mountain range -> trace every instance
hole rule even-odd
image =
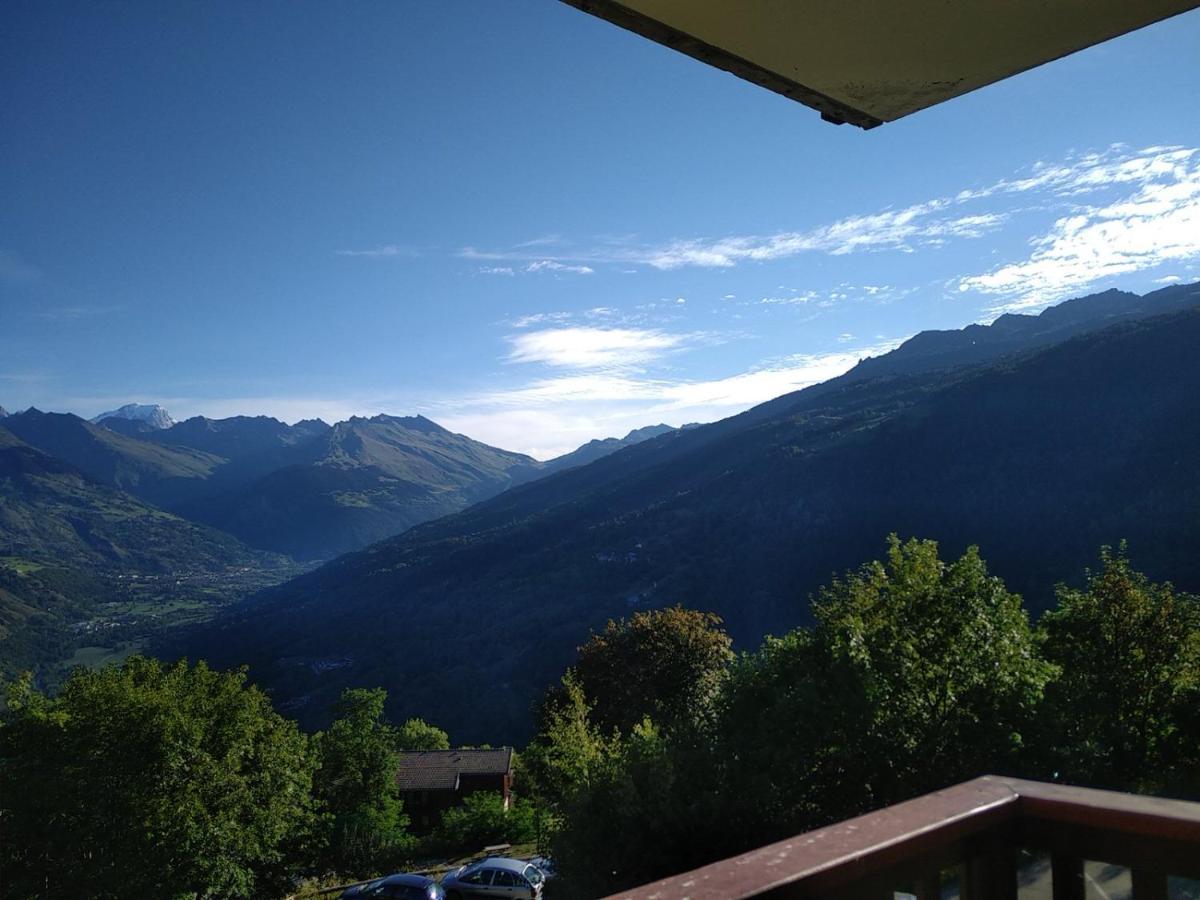
[[[916,337],[888,355],[864,362],[845,375],[714,424],[659,435],[580,467],[557,472],[324,565],[257,597],[189,637],[179,649],[224,663],[250,663],[255,678],[307,724],[320,725],[343,686],[379,683],[390,689],[393,716],[419,715],[436,720],[463,740],[517,740],[527,735],[530,703],[572,660],[574,648],[609,617],[676,603],[720,613],[739,644],[807,622],[810,596],[836,573],[880,554],[888,532],[937,538],[951,556],[973,543],[1035,612],[1050,603],[1055,582],[1080,577],[1103,544],[1128,539],[1138,566],[1187,588],[1199,587],[1200,424],[1200,285],[1184,285],[1145,296],[1099,294],[1032,316],[1003,317],[991,325]]]
[[[224,530],[252,546],[306,560],[328,559],[398,533],[413,525],[451,513],[526,481],[575,466],[671,429],[664,425],[635,430],[621,439],[595,440],[571,453],[545,463],[453,433],[422,416],[355,418],[331,426],[317,419],[289,425],[266,416],[213,419],[194,417],[162,428],[143,419],[108,414],[90,422],[70,413],[45,413],[33,408],[4,419],[5,426],[25,443],[70,464],[100,482],[189,519]],[[130,406],[121,410],[153,410],[159,421],[171,420],[163,407]]]
[[[284,423],[266,416],[174,421],[162,407],[130,405],[93,420],[32,409],[3,417],[0,429],[0,670],[66,658],[120,602],[139,611],[137,642],[154,637],[160,653],[210,657],[217,665],[251,663],[256,677],[308,725],[323,725],[330,703],[346,684],[382,684],[392,689],[392,715],[421,715],[451,726],[462,740],[520,739],[528,725],[529,702],[567,665],[589,629],[632,610],[675,603],[718,611],[743,645],[807,620],[809,595],[835,572],[877,555],[888,531],[939,538],[953,554],[972,542],[1035,610],[1048,604],[1054,581],[1079,575],[1102,543],[1128,538],[1143,569],[1189,586],[1199,582],[1196,446],[1200,376],[1189,349],[1199,337],[1200,285],[1180,285],[1142,296],[1112,291],[954,331],[926,332],[828,382],[772,400],[737,416],[703,426],[649,426],[543,462],[453,433],[421,415]],[[205,626],[163,634],[155,609],[187,609],[180,622],[207,618],[236,597],[249,597]],[[312,561],[331,560],[319,568],[278,585]]]
[[[74,415],[29,410],[5,417],[0,425],[0,676],[31,668],[53,680],[55,666],[81,646],[100,639],[116,647],[136,644],[159,626],[211,614],[231,597],[281,580],[302,569],[289,559],[327,558],[395,534],[413,524],[457,510],[541,474],[549,464],[563,468],[662,431],[662,427],[585,447],[581,453],[546,464],[456,435],[421,416],[356,418],[332,426],[315,419],[289,425],[268,417],[192,418],[160,428],[171,417],[160,407],[129,406],[91,422]]]

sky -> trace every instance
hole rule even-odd
[[[0,18],[0,406],[95,414],[128,402],[163,403],[175,417],[269,414],[284,420],[419,413],[480,440],[543,458],[647,424],[712,421],[838,373],[926,328],[955,328],[1113,287],[1144,293],[1200,274],[1200,11],[1185,14],[870,131],[827,124],[809,109],[552,0],[320,3],[102,4],[9,0]]]

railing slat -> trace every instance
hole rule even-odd
[[[915,893],[918,900],[940,900],[941,882],[941,874],[940,870],[936,869],[927,873],[916,882],[915,889]]]
[[[994,837],[979,847],[977,851],[968,861],[967,896],[970,900],[1017,900],[1017,862],[1015,845],[1010,841]]]
[[[1133,869],[1132,877],[1133,900],[1168,900],[1168,882],[1166,874],[1148,871],[1144,869]]]
[[[1052,854],[1052,894],[1053,900],[1085,900],[1085,888],[1083,862],[1080,858],[1059,854]]]

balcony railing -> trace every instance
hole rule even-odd
[[[1200,804],[990,776],[986,776],[613,896],[659,900],[729,900],[752,897],[875,900],[911,897],[921,900],[1105,900],[1171,900],[1200,898]]]

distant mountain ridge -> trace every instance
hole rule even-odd
[[[325,559],[360,548],[417,524],[461,509],[513,486],[572,465],[579,465],[662,431],[667,425],[635,430],[624,438],[593,442],[571,455],[545,463],[452,433],[424,416],[355,417],[332,426],[316,418],[290,425],[268,416],[238,416],[217,420],[198,416],[160,428],[143,419],[107,415],[94,424],[75,416],[31,409],[4,420],[29,445],[73,465],[99,481],[190,519],[228,532],[256,547],[306,559]],[[160,406],[122,407],[129,413],[163,410]]]
[[[185,650],[223,663],[250,662],[255,676],[315,726],[346,684],[379,683],[394,690],[391,715],[437,715],[466,740],[527,735],[529,702],[563,669],[590,628],[640,607],[679,603],[720,613],[737,639],[749,643],[807,620],[809,595],[836,572],[878,555],[888,531],[940,539],[952,555],[977,541],[990,564],[1037,609],[1049,602],[1055,581],[1083,572],[1102,544],[1128,538],[1138,565],[1187,589],[1199,588],[1200,494],[1200,307],[1196,284],[1147,295],[1181,311],[1112,318],[1104,313],[1112,294],[1068,307],[1073,316],[1091,307],[1101,313],[1064,340],[1040,346],[1040,326],[997,358],[987,337],[977,363],[963,362],[963,346],[948,354],[923,339],[868,375],[859,370],[711,425],[663,434],[585,465],[556,473],[337,560],[268,592],[195,638]],[[332,655],[351,661],[334,673],[295,665],[294,660]],[[497,628],[537,636],[535,641],[496,642]]]
[[[616,451],[652,438],[675,431],[675,427],[660,423],[652,426],[646,426],[632,430],[622,438],[593,439],[571,452],[544,462],[539,469],[542,475],[587,464]]]
[[[1174,285],[1142,296],[1114,289],[1065,301],[1035,314],[1003,314],[987,325],[972,324],[957,330],[935,330],[920,332],[892,352],[860,362],[853,372],[855,378],[901,373],[985,362],[1011,353],[1049,345],[1120,322],[1178,311],[1200,303],[1199,284]]]

